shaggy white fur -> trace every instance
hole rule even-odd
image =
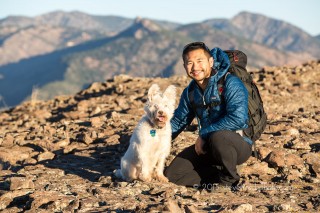
[[[171,85],[167,88],[163,94],[160,91],[158,84],[153,84],[148,91],[148,99],[144,109],[146,113],[141,119],[137,125],[130,139],[130,144],[125,154],[121,159],[121,168],[116,171],[116,176],[127,181],[138,179],[142,181],[150,181],[153,179],[163,182],[168,182],[168,180],[163,173],[166,157],[169,155],[171,146],[171,128],[170,119],[172,118],[175,106],[176,92],[175,86]]]

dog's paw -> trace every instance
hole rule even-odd
[[[160,175],[156,175],[156,180],[160,181],[158,182],[168,183],[169,181],[167,177],[166,177],[162,174]]]
[[[151,182],[152,179],[150,175],[148,175],[140,174],[139,176],[139,180],[143,181],[144,182]]]

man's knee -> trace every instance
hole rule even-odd
[[[174,179],[172,178],[176,175],[175,168],[174,170],[173,166],[170,166],[164,169],[164,175],[170,180]]]
[[[230,134],[230,131],[226,130],[222,130],[214,132],[210,135],[210,137],[208,143],[209,147],[212,149],[219,150],[223,150],[226,146],[230,145],[226,142],[227,140],[227,135]]]

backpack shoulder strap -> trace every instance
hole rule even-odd
[[[195,82],[193,81],[192,80],[187,89],[189,91],[187,92],[188,96],[189,102],[194,111],[195,113],[196,111],[196,107],[194,99],[194,94],[195,84],[194,86]]]
[[[227,72],[225,75],[220,78],[217,85],[218,87],[218,92],[221,99],[222,97],[222,93],[224,89],[225,82],[227,77],[230,73],[231,72]]]

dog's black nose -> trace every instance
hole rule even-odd
[[[159,110],[161,111],[158,111],[158,113],[159,115],[163,115],[163,111]]]

